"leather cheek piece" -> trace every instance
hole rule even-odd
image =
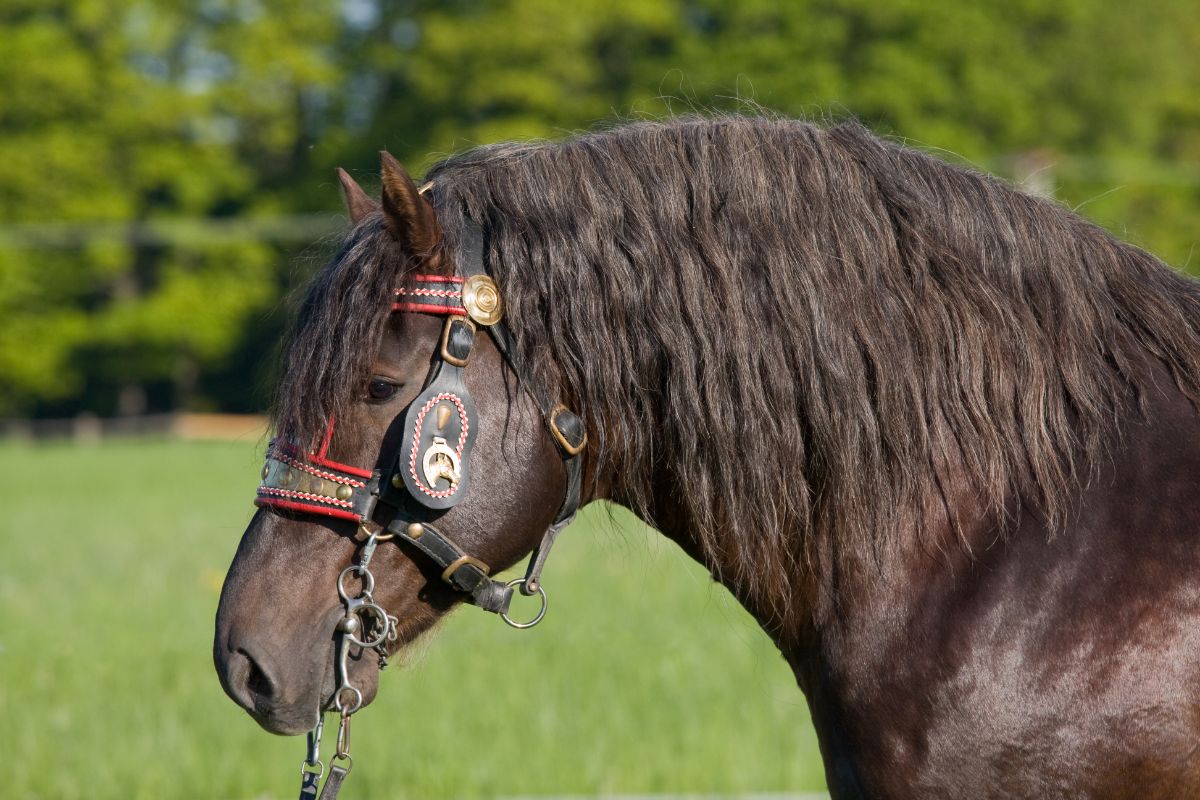
[[[471,451],[477,432],[477,414],[471,398],[462,382],[460,368],[443,364],[437,376],[410,406],[405,418],[403,444],[392,475],[401,475],[410,495],[423,506],[437,510],[452,508],[465,496],[469,482],[469,466]]]

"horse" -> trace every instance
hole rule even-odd
[[[273,414],[275,431],[257,503],[226,578],[215,623],[214,659],[225,692],[267,730],[313,736],[325,711],[339,711],[341,728],[376,695],[380,664],[463,602],[505,615],[514,592],[545,597],[539,576],[551,543],[582,503],[622,504],[701,563],[753,615],[791,667],[811,710],[832,798],[1200,798],[1200,285],[1057,204],[872,134],[855,121],[823,126],[782,118],[727,115],[633,122],[552,142],[495,144],[448,157],[418,184],[390,154],[381,154],[382,193],[375,200],[339,169],[351,226],[337,255],[315,276],[299,308],[281,368]],[[492,576],[532,553],[526,576],[505,584]]]

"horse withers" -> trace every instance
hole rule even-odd
[[[311,732],[328,709],[343,725],[375,695],[379,665],[462,601],[505,615],[514,592],[536,594],[548,547],[579,505],[599,498],[626,505],[707,567],[749,610],[777,644],[808,698],[833,798],[1176,798],[1200,796],[1200,541],[1200,417],[1200,290],[1195,283],[1054,204],[877,138],[854,124],[825,129],[788,120],[721,117],[638,123],[553,144],[504,144],[456,155],[434,168],[421,188],[385,153],[379,203],[342,174],[352,226],[339,254],[316,276],[299,311],[273,409],[276,431],[252,518],[223,589],[213,652],[225,691],[275,733]],[[491,577],[533,552],[525,577],[505,585]]]

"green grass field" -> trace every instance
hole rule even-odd
[[[343,793],[348,799],[677,793],[718,794],[819,791],[825,783],[804,700],[786,666],[766,637],[726,593],[673,547],[626,517],[590,509],[561,539],[543,577],[553,602],[546,622],[532,631],[514,631],[489,614],[463,607],[407,658],[386,670],[378,701],[354,719],[354,770]],[[220,444],[130,440],[92,446],[0,444],[0,711],[1,795],[6,798],[293,798],[304,740],[267,735],[223,695],[211,663],[212,626],[221,581],[246,520],[262,454],[258,442]]]

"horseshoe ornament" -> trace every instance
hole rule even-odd
[[[431,487],[437,488],[439,480],[445,479],[451,489],[457,487],[461,480],[461,464],[457,453],[449,447],[445,438],[440,436],[434,436],[430,447],[426,449],[422,459],[423,473],[427,484]]]

